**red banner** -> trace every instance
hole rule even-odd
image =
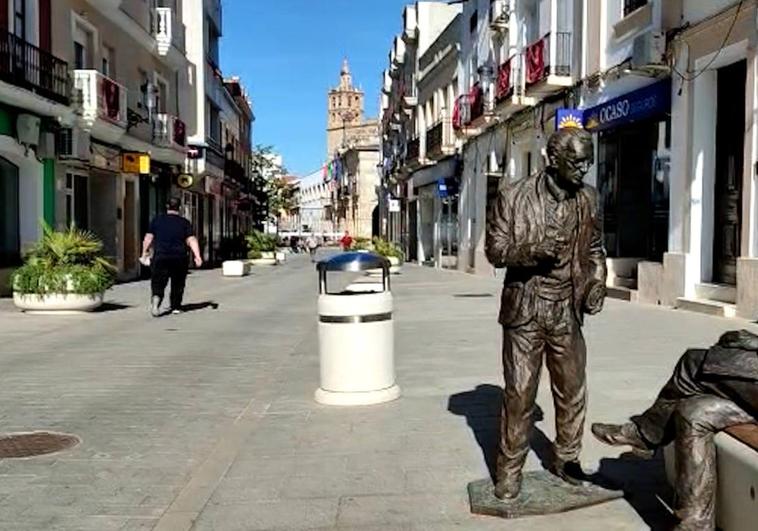
[[[527,47],[526,52],[526,84],[533,84],[544,78],[545,70],[545,63],[544,59],[545,49],[545,39],[543,38]]]
[[[500,65],[498,73],[497,84],[497,89],[496,96],[499,100],[509,96],[511,92],[511,59],[508,59],[507,61]]]

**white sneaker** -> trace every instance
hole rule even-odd
[[[158,317],[161,315],[160,308],[162,301],[160,297],[158,296],[152,296],[151,301],[151,315],[154,317]]]

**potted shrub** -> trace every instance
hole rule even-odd
[[[370,252],[373,248],[371,239],[363,237],[357,237],[353,239],[353,241],[350,250],[360,252]]]
[[[374,252],[386,258],[390,261],[391,267],[390,272],[394,274],[399,274],[404,260],[404,255],[401,249],[394,243],[390,242],[376,236],[373,241]]]
[[[259,231],[253,231],[247,236],[248,258],[253,265],[277,265],[276,252],[276,236],[265,234]]]
[[[12,274],[11,283],[14,294],[14,304],[22,310],[29,312],[79,312],[92,311],[102,304],[105,291],[114,284],[116,276],[115,268],[104,258],[102,242],[90,232],[77,229],[73,227],[63,231],[56,231],[43,223],[43,235],[39,242],[26,254],[24,264]]]

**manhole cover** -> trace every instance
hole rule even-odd
[[[454,294],[453,296],[457,298],[484,298],[493,297],[493,294],[489,293],[463,293],[459,294]]]
[[[35,456],[53,453],[73,447],[81,442],[79,438],[73,435],[68,434],[41,431],[35,432],[0,434],[0,459],[5,458],[19,458]]]

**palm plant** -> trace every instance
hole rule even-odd
[[[115,268],[104,258],[102,242],[91,232],[72,227],[62,231],[56,231],[43,222],[43,236],[26,255],[24,265],[14,272],[11,280],[13,289],[17,292],[27,294],[61,293],[92,294],[102,293],[114,284],[116,275]]]

